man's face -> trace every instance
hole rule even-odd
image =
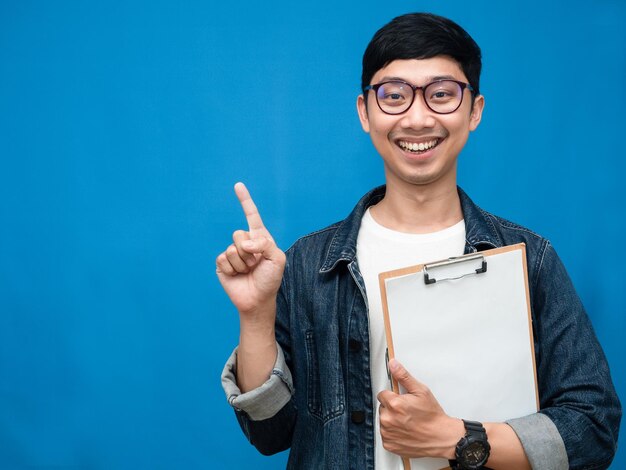
[[[379,107],[376,101],[376,91],[370,90],[358,97],[357,106],[361,123],[364,131],[369,133],[375,147],[383,159],[388,187],[409,187],[409,185],[456,185],[456,164],[458,156],[466,142],[470,131],[474,131],[480,122],[484,101],[483,96],[477,96],[472,109],[470,90],[464,89],[461,106],[451,114],[438,114],[426,107],[421,90],[417,90],[413,105],[405,112],[398,115],[385,114]],[[376,72],[370,84],[375,84],[392,79],[399,79],[415,86],[423,86],[437,79],[443,77],[467,83],[467,78],[456,61],[445,55],[427,59],[396,60]],[[423,144],[428,149],[414,151],[411,144]]]

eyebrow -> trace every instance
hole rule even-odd
[[[457,80],[457,78],[451,75],[439,75],[435,76],[424,77],[424,83],[427,84],[433,82],[433,81],[450,79],[451,80]],[[401,81],[411,83],[410,81],[402,77],[392,76],[383,76],[378,83],[389,81]]]

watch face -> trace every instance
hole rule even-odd
[[[475,465],[483,462],[487,455],[487,453],[484,444],[481,442],[473,442],[463,449],[462,454],[463,460],[467,463],[471,465]]]

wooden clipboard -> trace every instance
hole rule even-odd
[[[451,416],[483,422],[499,422],[535,413],[539,408],[525,244],[521,243],[440,261],[382,273],[379,277],[389,359],[397,358],[413,376],[431,389],[445,411]],[[403,459],[405,469],[428,470],[448,468],[447,459]],[[391,386],[396,393],[405,393],[394,380]]]

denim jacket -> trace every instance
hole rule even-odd
[[[365,209],[384,198],[384,185],[366,194],[344,221],[299,239],[287,252],[287,262],[277,301],[276,336],[279,346],[279,355],[270,379],[258,389],[242,394],[236,386],[235,370],[236,350],[224,369],[222,381],[228,399],[247,438],[265,455],[291,448],[287,468],[374,469],[374,407],[371,384],[367,295],[356,257],[357,236]],[[533,468],[603,469],[609,466],[615,452],[621,415],[621,407],[611,380],[608,364],[585,311],[561,262],[549,242],[529,230],[483,211],[459,188],[459,192],[466,228],[466,253],[525,242],[526,248],[540,407],[539,413],[508,421],[518,435]]]

